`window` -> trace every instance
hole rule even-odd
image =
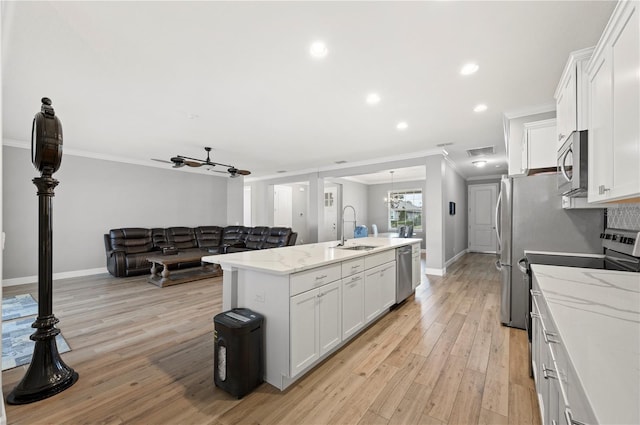
[[[422,189],[415,189],[413,190],[395,190],[388,193],[388,198],[394,202],[388,202],[389,220],[389,228],[396,230],[401,226],[406,226],[413,225],[414,231],[422,230]]]

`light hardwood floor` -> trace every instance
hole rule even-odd
[[[116,279],[106,275],[61,280],[54,283],[54,312],[60,320],[59,327],[73,350],[61,357],[81,375],[73,387],[49,399],[23,406],[6,406],[8,424],[71,423],[112,424],[389,424],[540,424],[533,382],[528,375],[527,339],[524,331],[504,327],[499,324],[499,275],[493,267],[493,255],[467,254],[448,269],[446,277],[425,276],[415,295],[370,327],[359,336],[283,393],[265,383],[240,401],[213,386],[213,316],[221,311],[221,277],[162,288],[146,283],[146,277]],[[26,366],[2,372],[4,396],[8,394],[24,375]],[[36,284],[4,288],[4,296],[29,292],[37,297]]]

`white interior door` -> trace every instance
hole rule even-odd
[[[274,187],[274,226],[283,227],[292,227],[293,210],[292,207],[292,186],[276,185]]]
[[[495,208],[498,188],[497,184],[481,184],[477,185],[470,185],[468,189],[468,201],[469,205],[468,224],[468,247],[469,251],[479,252],[494,253],[497,251],[497,242],[495,230]]]
[[[336,186],[325,186],[324,191],[324,236],[323,241],[331,241],[339,239],[337,230],[338,224],[338,190]]]

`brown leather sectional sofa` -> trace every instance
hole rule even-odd
[[[149,273],[151,265],[146,259],[149,255],[162,253],[167,255],[179,252],[200,252],[204,255],[227,253],[295,245],[297,234],[292,229],[283,227],[207,226],[194,227],[196,228],[182,227],[158,228],[129,228],[111,229],[104,237],[107,265],[108,270],[113,276],[120,277],[139,275]],[[177,264],[177,269],[199,266],[200,261]]]

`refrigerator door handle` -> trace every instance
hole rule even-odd
[[[498,244],[499,251],[501,251],[502,247],[500,231],[499,226],[499,214],[502,196],[502,192],[501,191],[498,195],[495,212],[495,226],[494,228],[496,233]]]
[[[523,274],[527,274],[528,276],[528,262],[525,256],[517,262],[518,267]]]
[[[502,265],[500,261],[501,260],[496,260],[495,262],[495,266],[497,271],[502,271]]]

